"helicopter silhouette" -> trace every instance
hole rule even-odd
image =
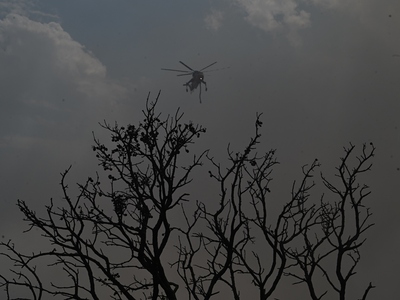
[[[181,61],[178,62],[182,64],[182,65],[189,69],[189,71],[185,70],[170,69],[164,68],[160,69],[162,70],[178,72],[179,72],[183,73],[176,76],[185,76],[190,75],[193,77],[188,81],[182,85],[186,87],[186,91],[190,90],[190,92],[193,92],[198,86],[199,88],[199,99],[201,104],[201,84],[205,84],[205,89],[207,92],[207,84],[204,80],[204,70],[216,64],[218,62],[215,62],[199,70],[195,70],[190,67]],[[208,71],[212,71],[214,70],[210,70]]]

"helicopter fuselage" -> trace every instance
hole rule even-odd
[[[195,70],[188,66],[188,65],[181,61],[179,61],[179,63],[186,67],[189,71],[185,70],[173,69],[162,68],[162,70],[169,71],[177,72],[182,73],[177,75],[178,76],[186,76],[191,75],[192,77],[189,81],[182,85],[186,87],[186,91],[190,90],[192,93],[198,86],[200,90],[199,94],[200,104],[201,102],[201,84],[205,84],[205,89],[207,92],[207,85],[205,81],[204,80],[204,75],[203,70],[204,70],[216,64],[218,62],[215,62],[199,70]]]
[[[202,83],[206,85],[206,83],[204,80],[204,76],[203,72],[198,71],[194,71],[192,74],[192,78],[188,82],[184,84],[184,86],[189,87],[190,91],[192,91],[195,89]]]

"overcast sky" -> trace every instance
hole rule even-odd
[[[59,0],[0,0],[0,7],[0,232],[7,240],[25,229],[15,205],[17,199],[23,199],[36,208],[42,207],[50,198],[59,195],[59,173],[73,165],[70,179],[72,183],[94,174],[98,167],[91,150],[93,131],[105,141],[107,137],[97,124],[103,120],[124,124],[139,122],[148,92],[154,97],[161,90],[158,109],[166,114],[181,108],[187,119],[204,125],[209,130],[197,147],[212,148],[221,159],[229,141],[237,148],[248,140],[257,112],[263,113],[263,140],[260,151],[276,148],[280,164],[276,174],[289,195],[291,182],[301,175],[301,166],[318,158],[324,172],[330,173],[342,154],[342,147],[351,142],[360,149],[363,143],[373,142],[377,149],[372,173],[366,180],[373,190],[369,200],[376,225],[369,233],[367,242],[362,254],[359,282],[366,285],[371,279],[377,287],[371,294],[371,299],[393,299],[397,297],[400,265],[400,190],[400,0],[211,0],[207,1]],[[186,78],[160,68],[182,68],[179,59],[197,70],[215,61],[221,70],[207,74],[208,91],[202,93],[203,104],[199,104],[198,93],[186,93],[183,84]]]

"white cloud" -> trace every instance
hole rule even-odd
[[[316,5],[325,7],[330,8],[336,7],[342,4],[344,4],[348,2],[349,1],[341,0],[306,0],[306,2]],[[352,3],[353,5],[355,1],[352,1]]]
[[[89,125],[94,127],[97,121],[102,120],[112,109],[118,99],[125,98],[128,92],[124,87],[108,79],[106,75],[106,67],[89,51],[82,45],[76,41],[57,23],[41,23],[17,14],[8,14],[0,23],[0,99],[0,134],[3,141],[10,140],[10,136],[20,136],[53,139],[60,135],[73,136],[84,129],[89,123],[89,118],[94,123]]]
[[[283,33],[293,45],[298,45],[302,43],[301,37],[299,33],[300,30],[311,26],[311,8],[316,7],[320,9],[340,11],[347,14],[349,13],[354,15],[361,19],[365,19],[365,15],[369,15],[374,0],[355,0],[351,1],[341,0],[235,0],[235,2],[246,14],[245,19],[252,25],[266,32],[272,33],[277,32]]]
[[[310,14],[307,12],[299,8],[296,0],[236,0],[240,7],[246,12],[247,16],[246,18],[249,23],[256,27],[268,32],[287,29],[291,32],[310,26]]]
[[[26,17],[15,14],[10,14],[5,19],[0,21],[1,35],[1,45],[7,56],[12,57],[18,56],[24,60],[35,60],[44,53],[50,54],[46,58],[48,67],[53,68],[69,75],[76,76],[94,76],[104,78],[106,73],[105,67],[79,43],[73,40],[69,34],[63,30],[59,24],[52,22],[45,24],[33,21]]]
[[[206,25],[206,28],[212,30],[216,31],[217,30],[221,27],[224,16],[222,12],[217,10],[215,10],[213,9],[205,18],[204,20]]]
[[[22,15],[29,15],[33,10],[34,5],[33,0],[8,0],[4,1],[0,1],[0,14],[1,16],[5,16],[11,13]]]

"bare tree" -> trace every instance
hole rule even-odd
[[[183,115],[179,113],[162,121],[155,111],[155,105],[148,102],[144,115],[144,121],[137,126],[131,125],[124,127],[105,123],[101,125],[112,134],[113,149],[109,149],[95,137],[93,149],[104,171],[108,172],[109,186],[102,188],[99,176],[95,179],[89,178],[84,184],[79,185],[80,193],[75,199],[69,195],[68,186],[65,180],[69,170],[63,173],[61,184],[66,204],[57,208],[53,202],[47,207],[47,217],[41,218],[22,201],[18,201],[18,205],[31,229],[38,228],[53,246],[53,250],[31,255],[20,255],[10,242],[4,245],[14,256],[7,254],[14,262],[19,271],[13,271],[17,279],[9,280],[3,277],[7,295],[11,286],[16,285],[28,287],[35,299],[43,299],[43,292],[53,295],[59,295],[67,299],[101,299],[100,295],[111,292],[112,299],[139,299],[141,294],[144,298],[158,299],[163,298],[176,299],[177,284],[167,278],[162,257],[173,232],[177,228],[171,227],[169,215],[171,211],[186,199],[187,194],[180,191],[191,181],[189,176],[194,168],[199,165],[204,152],[198,156],[194,155],[191,162],[186,166],[180,166],[181,152],[189,151],[188,146],[206,130],[190,123],[182,124],[181,119]],[[51,260],[49,266],[62,268],[68,275],[70,282],[66,284],[45,286],[37,276],[36,267],[25,268],[44,256]],[[102,203],[113,203],[114,213],[105,210]],[[131,274],[126,281],[121,274]]]
[[[322,197],[318,213],[315,220],[319,228],[310,228],[302,232],[302,246],[288,251],[289,256],[300,269],[301,273],[288,272],[287,274],[298,279],[297,283],[306,283],[312,300],[321,300],[328,290],[318,292],[315,283],[316,276],[324,278],[332,290],[337,293],[338,299],[345,300],[349,281],[356,273],[355,269],[360,261],[360,249],[366,240],[365,233],[374,224],[370,222],[371,213],[369,207],[365,203],[365,199],[370,193],[368,185],[359,183],[359,176],[363,173],[370,171],[372,165],[370,160],[374,157],[375,148],[371,142],[370,147],[364,144],[361,154],[352,162],[355,146],[351,145],[343,150],[345,154],[338,167],[335,176],[339,179],[337,183],[334,183],[321,174],[324,185],[332,195],[327,196],[333,199],[326,200]],[[374,286],[370,282],[360,299],[365,300],[369,292]],[[332,266],[329,267],[329,260]]]
[[[329,291],[319,294],[316,288],[317,276],[325,278],[340,300],[346,299],[347,283],[355,273],[355,269],[360,260],[359,249],[365,241],[364,233],[374,224],[369,222],[371,214],[364,201],[369,194],[368,186],[358,183],[358,177],[363,173],[370,171],[375,149],[372,144],[368,147],[364,145],[360,156],[356,158],[357,166],[351,167],[351,160],[355,145],[344,149],[345,155],[337,169],[343,189],[337,188],[320,173],[324,186],[337,197],[329,201],[321,199],[320,203],[311,201],[310,192],[316,185],[313,179],[315,170],[320,167],[318,160],[303,168],[303,177],[299,184],[293,183],[291,197],[276,216],[271,216],[271,211],[268,207],[271,200],[269,184],[271,180],[272,167],[277,163],[272,150],[261,156],[255,150],[260,138],[259,131],[262,122],[257,117],[255,134],[243,151],[234,153],[228,148],[229,166],[224,168],[209,157],[216,171],[209,174],[220,184],[219,205],[217,209],[210,210],[202,203],[198,203],[198,208],[191,221],[187,218],[187,228],[178,246],[180,257],[177,270],[186,284],[192,299],[208,299],[217,292],[216,285],[222,283],[228,286],[234,299],[241,299],[239,284],[248,278],[247,291],[253,286],[259,299],[270,299],[284,275],[297,278],[295,284],[306,283],[312,300],[322,299]],[[196,223],[204,219],[208,229],[195,232]],[[361,299],[365,300],[372,286],[370,282]],[[193,263],[197,259],[206,255],[207,259],[198,265]],[[324,261],[332,261],[331,256],[334,262],[330,265]],[[194,238],[199,239],[195,245]]]
[[[365,241],[364,233],[373,225],[368,221],[371,215],[364,200],[369,194],[367,187],[357,183],[358,175],[370,170],[374,148],[365,146],[356,166],[351,169],[350,162],[355,146],[345,149],[345,156],[337,170],[343,189],[339,188],[322,176],[323,185],[335,196],[332,200],[313,201],[310,192],[315,186],[313,175],[319,164],[317,160],[303,168],[303,177],[299,184],[293,184],[291,196],[278,211],[271,207],[272,195],[271,191],[272,169],[277,163],[274,149],[260,155],[257,151],[262,123],[258,115],[256,119],[254,134],[242,151],[234,152],[229,145],[227,164],[217,163],[208,150],[192,155],[190,147],[205,131],[202,126],[183,121],[183,114],[179,112],[164,119],[155,111],[158,98],[153,104],[148,101],[143,112],[144,120],[137,125],[120,126],[104,122],[100,125],[111,134],[111,146],[107,146],[94,136],[93,149],[106,176],[107,186],[101,183],[105,178],[98,174],[79,186],[78,194],[73,197],[66,181],[70,168],[61,174],[62,202],[50,200],[46,216],[40,217],[22,201],[18,200],[18,206],[30,226],[26,232],[38,229],[44,239],[50,242],[48,250],[24,255],[11,241],[1,244],[1,254],[13,263],[13,268],[0,276],[7,299],[16,299],[14,291],[24,289],[31,299],[45,299],[50,296],[62,299],[178,299],[209,299],[226,295],[236,300],[245,298],[244,290],[261,299],[270,299],[285,276],[297,278],[296,283],[307,283],[312,300],[321,299],[328,292],[316,290],[315,277],[318,272],[325,276],[329,286],[344,300],[348,284],[360,259],[359,249]],[[209,177],[219,185],[216,204],[211,206],[201,201],[187,203],[194,169],[202,166],[204,161],[210,164]],[[66,277],[47,280],[42,272],[48,268],[60,269]],[[372,285],[366,288],[362,299],[366,300]]]
[[[185,241],[180,240],[179,249],[179,257],[177,270],[186,284],[191,296],[195,299],[210,299],[212,295],[217,294],[216,285],[220,283],[226,284],[232,293],[234,299],[240,299],[241,295],[238,282],[246,280],[242,277],[249,277],[248,282],[256,287],[255,294],[259,294],[259,299],[269,299],[277,287],[285,271],[288,262],[287,249],[293,240],[315,224],[315,218],[317,211],[315,205],[305,206],[308,199],[307,191],[312,188],[313,184],[308,182],[313,170],[317,165],[316,161],[304,174],[304,178],[299,187],[293,189],[291,199],[285,204],[275,220],[271,223],[270,219],[275,219],[271,216],[268,206],[272,168],[277,162],[275,158],[275,149],[261,155],[255,152],[260,137],[259,130],[262,124],[258,115],[255,125],[255,134],[243,151],[234,153],[228,148],[229,167],[224,168],[211,157],[208,157],[216,170],[209,175],[218,182],[220,187],[219,204],[216,210],[210,211],[203,203],[199,203],[192,222],[186,217],[188,228],[184,233]],[[200,232],[193,232],[196,224],[201,219],[205,220],[207,231],[202,228]],[[207,261],[197,267],[193,262],[197,256],[208,256]],[[195,247],[194,238],[199,239]],[[254,247],[254,243],[261,246]]]

